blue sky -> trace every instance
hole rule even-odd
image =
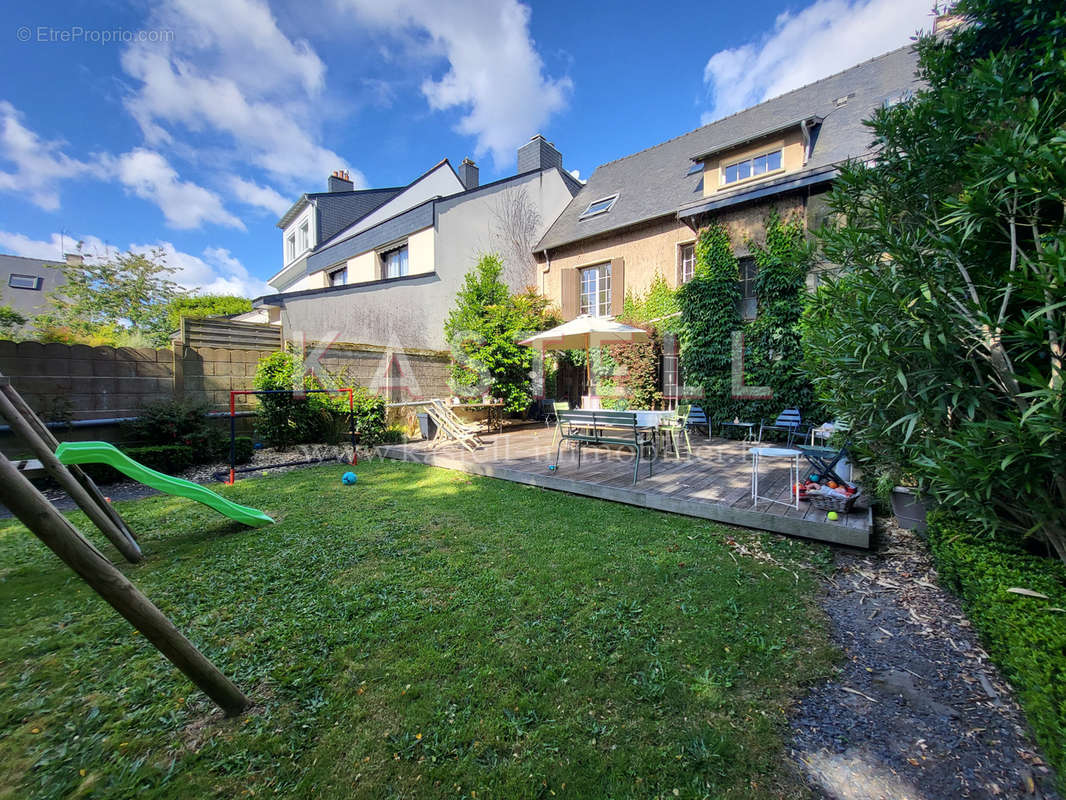
[[[330,170],[346,167],[363,186],[403,185],[441,159],[475,158],[485,182],[514,172],[516,148],[539,131],[559,147],[566,167],[585,177],[598,166],[904,44],[917,29],[930,27],[929,0],[818,0],[812,3],[754,0],[744,3],[591,3],[497,0],[332,0],[281,3],[262,0],[176,0],[4,3],[0,70],[0,252],[57,259],[81,240],[87,252],[161,247],[183,285],[255,296],[281,264],[281,235],[273,224],[302,191],[323,191]]]

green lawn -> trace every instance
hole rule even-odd
[[[829,563],[826,548],[694,520],[415,465],[381,461],[360,465],[358,485],[342,486],[340,465],[246,480],[222,492],[276,516],[276,526],[250,531],[185,500],[161,496],[119,506],[148,551],[147,564],[123,569],[197,645],[258,702],[253,712],[225,720],[196,689],[19,524],[0,522],[0,798],[55,797],[191,798],[256,796],[365,798],[672,797],[756,798],[808,796],[784,752],[785,711],[808,683],[829,674],[834,657],[816,601],[816,571]],[[99,544],[107,542],[74,513],[75,523]],[[737,553],[728,538],[773,560]]]

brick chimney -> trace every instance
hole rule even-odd
[[[462,183],[467,190],[477,188],[479,184],[479,170],[475,163],[469,158],[464,158],[459,167],[458,171],[458,175]]]
[[[84,255],[77,253],[65,253],[65,260],[67,265],[72,266],[80,266],[84,264]]]
[[[535,170],[541,170],[553,167],[562,168],[562,154],[540,134],[535,134],[527,144],[518,149],[517,170],[519,174]]]
[[[349,192],[354,190],[354,184],[350,179],[348,170],[335,170],[329,177],[327,183],[328,188],[327,191],[331,193],[338,192]]]

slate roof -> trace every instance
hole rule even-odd
[[[702,172],[688,174],[694,157],[726,148],[797,120],[814,117],[825,118],[816,130],[812,153],[803,170],[818,174],[831,165],[869,154],[872,131],[862,123],[875,109],[915,88],[917,56],[912,46],[908,45],[787,93],[647,149],[597,167],[584,187],[545,233],[535,250],[554,248],[676,213],[680,207],[703,199]],[[578,219],[591,202],[617,193],[619,197],[609,212],[584,219]],[[837,108],[836,100],[848,96],[847,103]]]

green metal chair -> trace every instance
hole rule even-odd
[[[659,428],[664,438],[664,456],[666,440],[669,439],[679,460],[681,457],[679,441],[682,437],[687,447],[688,455],[692,456],[692,449],[688,429],[691,406],[687,404],[679,404],[675,416],[662,421]]]
[[[555,401],[551,404],[556,423],[551,445],[553,449],[561,432],[560,412],[565,412],[570,410],[570,404],[566,401]]]

